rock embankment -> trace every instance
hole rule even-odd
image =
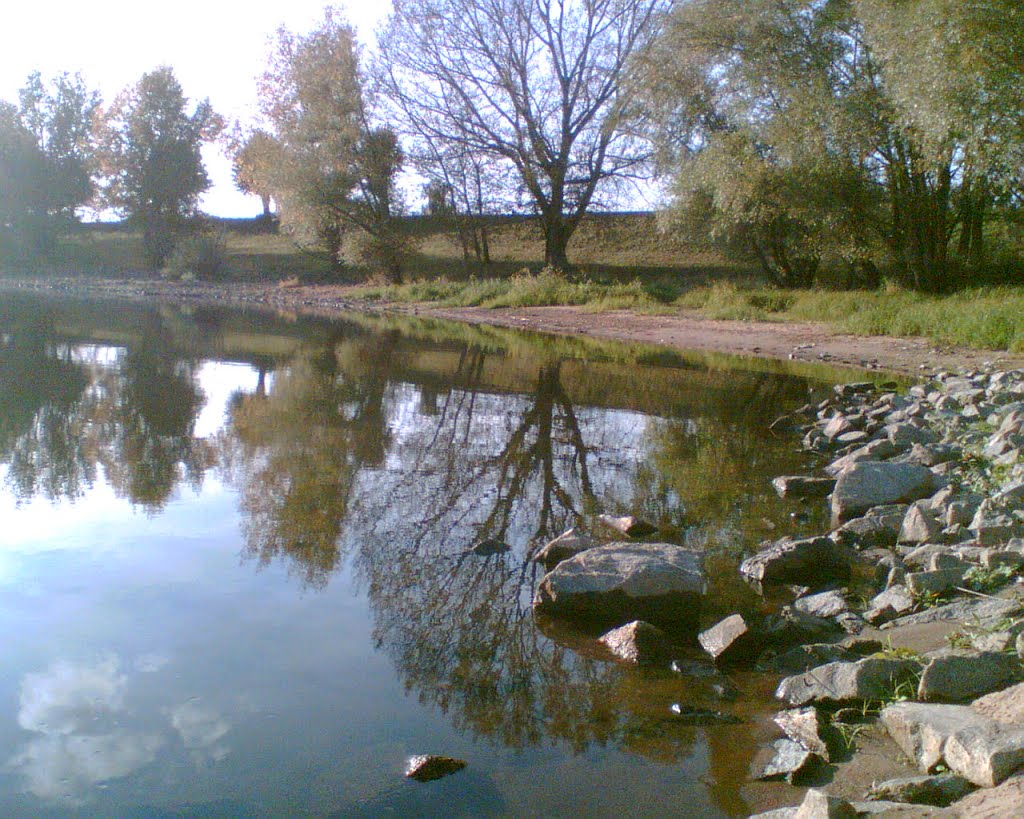
[[[766,544],[741,565],[743,576],[762,585],[800,584],[795,601],[785,608],[832,623],[837,638],[759,660],[763,667],[791,673],[780,681],[775,697],[791,708],[775,717],[788,742],[821,761],[855,753],[854,733],[867,724],[889,735],[893,754],[901,754],[922,772],[920,777],[876,783],[869,793],[846,795],[887,802],[856,803],[812,791],[802,805],[769,812],[764,816],[903,815],[1024,815],[1024,623],[1019,574],[1024,564],[1024,370],[939,375],[902,393],[881,391],[869,382],[838,386],[830,399],[798,410],[793,426],[803,434],[803,447],[826,458],[821,475],[779,477],[773,483],[781,497],[820,497],[829,481],[834,481],[827,499],[834,529],[824,536]],[[885,640],[881,651],[862,657],[849,656],[850,648],[875,638]],[[794,764],[807,765],[796,752],[790,754]]]

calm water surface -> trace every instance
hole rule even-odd
[[[737,677],[738,699],[723,702],[704,673],[641,672],[608,662],[589,636],[557,623],[536,623],[528,603],[540,574],[525,558],[529,548],[602,512],[639,514],[662,525],[661,538],[707,549],[711,582],[705,620],[760,605],[735,577],[737,556],[766,537],[814,529],[821,518],[774,498],[767,481],[776,474],[807,468],[792,439],[769,434],[770,421],[824,389],[821,381],[714,359],[691,360],[657,351],[523,336],[501,331],[359,317],[331,323],[204,308],[155,308],[2,295],[0,307],[0,815],[235,816],[294,815],[742,815],[751,807],[744,780],[766,705],[764,680]],[[470,765],[456,776],[423,785],[402,779],[405,758],[426,751],[460,756]],[[678,723],[672,704],[713,708],[743,716],[745,725],[701,728]],[[512,551],[485,559],[466,552],[484,536],[506,540]]]

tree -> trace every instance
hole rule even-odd
[[[279,147],[269,186],[280,207],[283,226],[301,241],[314,241],[325,249],[336,266],[344,259],[382,267],[392,280],[400,279],[404,248],[396,216],[401,208],[395,184],[404,156],[394,132],[373,123],[368,97],[364,91],[354,31],[335,10],[328,8],[319,27],[302,36],[281,28],[268,70],[262,77],[259,90],[262,112]]]
[[[35,251],[42,248],[47,219],[49,165],[33,135],[22,122],[18,110],[12,105],[0,101],[0,179],[4,180],[0,188],[0,239],[5,239],[4,255],[20,255],[26,251]]]
[[[137,84],[121,93],[104,118],[100,156],[105,175],[104,202],[141,226],[147,257],[154,267],[160,267],[169,255],[188,218],[195,214],[199,197],[211,184],[203,163],[200,151],[202,144],[216,138],[223,124],[206,99],[189,110],[189,103],[171,68],[162,67],[144,75]]]
[[[246,137],[234,136],[229,147],[233,166],[233,176],[237,188],[244,193],[259,196],[262,203],[264,220],[272,215],[271,203],[273,198],[273,186],[272,182],[274,170],[280,158],[280,145],[274,137],[262,129],[256,129]]]
[[[638,115],[622,85],[630,60],[648,44],[657,29],[658,13],[670,4],[661,0],[398,0],[379,40],[378,78],[397,109],[404,130],[420,142],[454,147],[497,163],[523,190],[537,213],[545,238],[545,264],[567,268],[567,245],[585,213],[617,182],[637,173],[650,157],[650,146],[631,129]]]
[[[32,133],[51,166],[51,177],[48,192],[49,208],[54,214],[72,220],[76,209],[93,197],[92,173],[95,156],[95,118],[100,106],[99,92],[89,89],[79,74],[62,73],[53,79],[48,89],[39,72],[33,72],[19,94],[22,120]]]

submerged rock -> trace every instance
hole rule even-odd
[[[673,721],[686,725],[697,726],[726,725],[741,724],[742,720],[738,717],[717,711],[675,703],[670,706],[670,711],[673,715]]]
[[[657,527],[633,516],[616,517],[603,514],[598,516],[598,520],[608,528],[632,538],[641,538],[653,534],[657,531]]]
[[[592,622],[596,624],[616,625],[640,619],[675,632],[695,633],[698,625],[705,580],[700,553],[669,544],[636,544],[619,542],[589,549],[559,564],[542,579],[534,599],[535,610],[552,616]]]
[[[472,547],[470,551],[474,554],[480,556],[490,556],[503,553],[508,551],[512,548],[508,544],[496,539],[486,539],[479,542]]]
[[[466,767],[467,762],[452,757],[433,755],[418,755],[410,758],[407,762],[405,776],[420,782],[427,782],[442,778],[457,772]]]
[[[750,660],[761,647],[760,642],[740,614],[735,614],[726,618],[698,635],[698,641],[703,649],[717,662],[723,664]]]
[[[835,485],[835,480],[831,478],[822,478],[803,476],[779,476],[772,481],[772,485],[779,496],[784,498],[791,497],[796,498],[825,497],[832,491]]]

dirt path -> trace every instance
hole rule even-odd
[[[666,315],[646,315],[620,311],[596,313],[577,307],[542,307],[495,309],[366,304],[355,299],[351,288],[334,285],[311,285],[291,287],[243,283],[209,284],[181,284],[158,280],[102,280],[87,278],[31,280],[0,279],[0,288],[151,301],[173,301],[256,305],[267,308],[334,316],[346,310],[393,311],[451,320],[569,335],[583,334],[597,338],[662,345],[679,350],[713,351],[740,355],[806,361],[911,374],[949,369],[974,368],[990,363],[1003,367],[1024,367],[1024,356],[997,351],[938,347],[922,338],[864,337],[838,333],[820,323],[777,323],[710,320],[689,312]]]

